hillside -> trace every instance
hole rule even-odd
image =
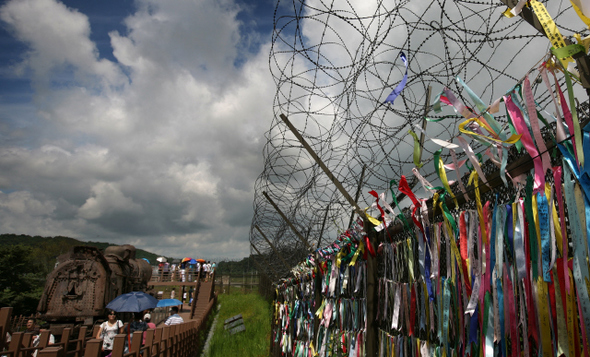
[[[53,268],[57,257],[62,254],[67,253],[73,246],[93,246],[103,251],[107,247],[115,244],[100,242],[84,242],[73,238],[60,236],[52,237],[47,237],[11,234],[0,234],[0,245],[4,246],[19,245],[29,246],[33,248],[33,254],[35,261],[42,265],[46,272],[50,272]],[[144,258],[148,259],[150,263],[155,264],[158,255],[141,249],[136,249],[136,258],[140,259]]]

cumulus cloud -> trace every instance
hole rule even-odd
[[[32,82],[32,101],[24,106],[30,114],[26,132],[18,125],[20,112],[0,106],[3,135],[12,138],[0,144],[0,232],[49,236],[65,235],[80,239],[132,244],[159,254],[182,257],[188,253],[205,257],[238,259],[249,254],[248,234],[252,213],[253,183],[262,168],[263,134],[272,116],[272,103],[275,87],[268,69],[269,44],[263,44],[257,53],[247,53],[241,44],[249,35],[237,19],[241,7],[231,0],[173,1],[137,0],[135,9],[124,21],[126,31],[109,32],[114,60],[103,58],[90,37],[93,30],[87,15],[56,0],[14,0],[0,7],[0,18],[13,36],[27,47],[19,62],[9,69]]]

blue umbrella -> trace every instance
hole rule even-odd
[[[197,261],[194,259],[190,259],[192,260],[188,261],[188,264],[195,265],[193,264],[197,264]]]
[[[176,299],[162,299],[157,302],[157,307],[162,307],[175,306],[182,305],[182,302]]]
[[[139,291],[135,291],[129,293],[123,294],[117,297],[108,304],[105,308],[113,310],[117,312],[141,312],[145,310],[152,309],[156,307],[159,301],[154,297],[144,292]]]
[[[141,258],[144,260],[148,262],[148,264],[151,264],[149,260],[146,258]]]

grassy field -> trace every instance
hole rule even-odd
[[[230,294],[219,294],[218,299],[220,307],[217,323],[208,353],[204,356],[211,357],[242,356],[268,356],[270,349],[270,305],[261,296],[256,293],[250,293],[244,294],[239,292],[235,292]],[[246,330],[233,335],[224,330],[224,321],[229,318],[242,313]]]

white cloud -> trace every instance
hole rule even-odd
[[[123,213],[142,214],[142,207],[130,198],[126,197],[119,187],[115,184],[101,182],[92,187],[92,196],[88,198],[84,204],[79,208],[79,216],[86,219],[91,220],[99,218],[103,215],[117,213]]]
[[[14,0],[0,8],[0,19],[6,23],[16,38],[28,46],[24,59],[17,67],[19,73],[35,82],[33,102],[26,104],[36,115],[30,122],[31,131],[17,130],[15,113],[0,105],[0,113],[5,113],[6,133],[15,139],[0,146],[0,189],[7,193],[0,196],[0,232],[47,235],[68,235],[76,238],[117,243],[134,242],[141,248],[172,256],[185,256],[188,249],[198,249],[201,256],[240,258],[249,254],[248,236],[252,214],[253,182],[262,169],[263,134],[272,116],[272,103],[275,87],[268,69],[268,43],[257,53],[242,54],[241,39],[247,37],[236,18],[240,8],[233,1],[137,1],[135,12],[125,19],[126,31],[109,33],[115,62],[101,58],[89,35],[93,30],[86,15],[55,0],[26,1]],[[238,57],[247,61],[236,66]]]
[[[90,41],[89,36],[91,30],[87,17],[73,9],[69,9],[61,3],[53,0],[24,0],[7,2],[0,13],[0,19],[12,27],[16,38],[30,46],[26,64],[34,73],[37,80],[49,80],[53,71],[66,69],[70,65],[77,74],[90,77],[111,84],[118,84],[119,70],[114,64],[106,60],[98,58],[98,52],[94,43]]]

